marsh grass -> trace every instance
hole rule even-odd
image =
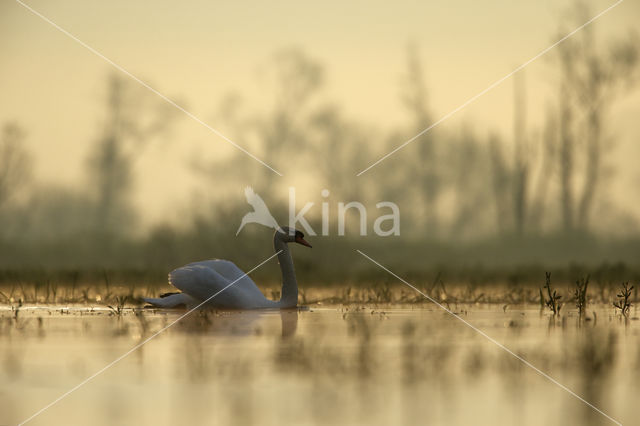
[[[576,281],[576,286],[574,294],[576,301],[576,306],[580,315],[584,315],[586,307],[587,301],[587,292],[589,281],[589,275]]]
[[[559,301],[562,297],[561,295],[557,294],[556,289],[552,291],[551,284],[551,272],[545,272],[546,279],[544,288],[547,290],[547,296],[548,296],[545,300],[545,305],[553,312],[554,316],[559,314],[563,304]],[[542,297],[542,290],[541,295]]]
[[[55,292],[51,289],[48,296],[45,287],[40,286],[37,292],[34,284],[11,285],[0,287],[0,305],[10,306],[21,300],[24,305],[80,305],[113,307],[114,314],[118,315],[118,307],[142,307],[141,297],[156,297],[160,294],[176,290],[166,284],[150,284],[142,286],[108,284],[102,280],[94,284],[86,283],[71,284],[57,283]],[[346,283],[342,286],[327,286],[319,284],[301,284],[299,296],[299,304],[304,305],[327,304],[358,304],[381,305],[385,304],[418,305],[433,303],[427,298],[402,283],[380,282],[365,286]],[[526,286],[521,288],[497,284],[491,286],[474,284],[454,283],[449,284],[428,282],[422,285],[417,283],[416,287],[432,299],[445,306],[459,304],[496,304],[514,306],[539,303],[542,308],[546,307],[543,289]],[[589,303],[610,303],[612,291],[607,287],[604,291],[589,295]],[[269,298],[278,299],[281,291],[275,283],[261,288]],[[556,298],[562,297],[556,293]]]
[[[393,300],[393,293],[391,287],[386,281],[385,283],[376,285],[373,290],[373,297],[369,302],[378,303],[391,303]]]
[[[629,287],[629,282],[623,282],[621,285],[621,289],[617,296],[618,300],[613,302],[613,306],[619,310],[623,316],[628,317],[631,306],[631,296],[634,286]]]
[[[22,306],[22,300],[19,300],[17,306],[12,306],[13,314],[13,318],[16,323],[17,323],[20,310],[20,309]]]
[[[582,269],[575,269],[572,279],[566,277],[566,273],[559,274],[559,286],[553,289],[550,282],[542,288],[520,275],[506,276],[502,279],[478,270],[477,274],[464,280],[454,277],[445,277],[446,273],[435,273],[428,279],[408,278],[426,297],[403,284],[389,280],[373,280],[365,284],[355,280],[338,283],[328,282],[300,282],[299,305],[328,304],[353,304],[376,305],[389,304],[412,305],[431,304],[429,298],[448,307],[458,304],[496,304],[514,306],[537,304],[558,314],[562,305],[561,297],[575,299],[577,312],[585,312],[587,303],[610,303],[614,294],[618,293],[613,279],[596,271],[587,276]],[[31,271],[23,274],[0,271],[0,305],[11,306],[21,300],[24,305],[79,305],[111,307],[112,315],[121,315],[126,306],[132,308],[142,306],[141,297],[152,297],[176,290],[165,282],[166,277],[156,278],[155,276],[116,270],[112,271],[102,270],[91,273],[78,271],[60,272]],[[264,285],[257,279],[264,294],[273,299],[280,298],[280,284],[272,281]],[[626,302],[630,303],[637,292],[629,294]]]
[[[115,296],[114,298],[116,302],[115,306],[109,305],[108,304],[108,308],[111,310],[111,314],[119,317],[123,315],[125,309],[125,305],[129,298],[129,296]]]
[[[139,306],[141,297],[154,295],[173,290],[170,286],[163,282],[151,281],[147,278],[138,280],[135,275],[130,275],[125,272],[119,271],[111,272],[103,271],[99,274],[87,274],[83,276],[80,272],[74,271],[70,273],[54,272],[49,275],[41,271],[30,271],[22,275],[14,274],[9,274],[5,271],[0,271],[0,305],[11,305],[22,299],[23,304],[36,305],[95,305],[110,306],[114,308],[114,313],[118,312],[118,307],[124,303]]]

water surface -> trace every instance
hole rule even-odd
[[[194,312],[34,419],[30,424],[146,424],[305,425],[328,424],[376,425],[401,424],[531,424],[615,424],[433,304],[419,305],[336,306],[314,305],[307,310],[252,312]],[[21,308],[18,315],[7,306],[0,310],[0,424],[17,424],[180,316],[183,312],[127,309],[120,317],[106,309],[56,306]],[[640,321],[623,319],[607,306],[596,307],[583,319],[570,311],[558,319],[534,306],[516,308],[497,305],[458,305],[453,308],[460,316],[521,356],[612,417],[628,425],[640,418],[637,396],[640,385]]]

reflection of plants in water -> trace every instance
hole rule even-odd
[[[624,281],[621,285],[621,291],[617,295],[618,301],[613,302],[613,306],[617,308],[621,311],[621,314],[627,317],[629,313],[630,308],[632,304],[630,299],[631,297],[632,291],[634,288],[633,286],[629,287],[629,283]]]
[[[347,318],[351,332],[359,338],[358,340],[356,364],[358,375],[362,378],[370,376],[374,367],[375,359],[372,352],[371,346],[371,331],[369,326],[369,322],[365,319],[363,315],[354,315]]]
[[[189,391],[176,397],[185,398],[185,412],[196,405],[197,399],[192,392],[202,392],[204,398],[216,401],[218,408],[230,413],[237,409],[254,410],[254,418],[247,421],[225,421],[218,417],[216,423],[257,424],[268,423],[261,410],[272,417],[276,405],[287,409],[298,403],[310,423],[344,423],[339,420],[359,418],[362,424],[375,424],[379,418],[366,416],[393,394],[403,401],[392,414],[406,416],[398,421],[404,424],[430,423],[433,415],[426,406],[437,406],[450,398],[460,399],[457,409],[483,398],[490,386],[504,385],[503,393],[529,409],[548,394],[548,384],[520,362],[440,311],[413,307],[387,312],[388,320],[366,308],[352,307],[286,313],[289,317],[301,316],[301,328],[286,340],[281,338],[277,313],[263,313],[251,324],[252,313],[202,311],[188,316],[154,344],[162,347],[140,353],[140,364],[127,363],[144,374],[126,375],[134,382],[142,379],[149,393],[157,392],[156,378],[168,373],[175,385]],[[633,334],[615,333],[617,321],[608,322],[602,315],[599,327],[555,329],[549,336],[543,331],[548,316],[503,312],[498,304],[469,310],[469,320],[504,342],[506,346],[592,402],[607,406],[606,393],[613,387],[599,386],[604,379],[617,390],[630,385],[621,375],[637,365],[639,352],[633,351],[628,359],[622,350]],[[103,313],[77,319],[82,322],[93,321],[91,333],[75,328],[82,338],[95,338],[97,334],[110,332],[110,325],[129,323],[129,336],[137,334],[140,319],[148,320],[150,333],[171,321],[175,314],[160,311],[134,310],[136,316],[124,314],[121,321],[107,315]],[[1,314],[2,326],[18,334],[9,310]],[[0,346],[0,369],[12,349]],[[58,345],[57,335],[49,333],[45,342]],[[22,308],[19,319],[23,322],[33,313]],[[23,375],[28,373],[29,361],[21,359],[24,363]],[[576,315],[565,315],[568,322],[577,321]],[[28,329],[33,333],[36,325],[33,320]],[[126,335],[117,342],[129,344]],[[254,333],[257,324],[263,331],[259,334]],[[53,319],[45,319],[46,328]]]
[[[140,332],[140,340],[144,339],[148,333],[149,327],[149,325],[146,317],[144,314],[143,310],[139,309],[134,309],[134,313],[135,315],[138,320]]]
[[[275,367],[286,373],[301,374],[323,377],[339,377],[343,380],[346,375],[353,374],[362,379],[372,376],[376,370],[376,352],[373,348],[372,316],[359,310],[355,312],[345,312],[342,317],[346,324],[349,338],[343,346],[327,345],[322,335],[314,335],[303,337],[298,336],[280,340],[273,353],[273,362]]]
[[[460,357],[462,353],[456,345],[451,341],[449,333],[445,331],[442,335],[435,335],[439,332],[429,325],[413,320],[407,320],[401,327],[400,333],[401,339],[399,367],[402,372],[402,382],[407,385],[416,385],[428,380],[437,380],[444,385],[450,380],[449,376],[459,370]]]
[[[591,332],[591,335],[581,337],[586,337],[582,342],[577,345],[576,358],[578,369],[588,374],[583,375],[587,380],[592,381],[596,380],[605,375],[613,368],[617,349],[617,335],[613,330],[609,330],[606,336],[601,332]]]
[[[569,357],[570,368],[581,382],[581,387],[578,391],[585,399],[597,405],[604,404],[607,397],[608,391],[611,387],[607,382],[616,375],[616,360],[618,355],[617,334],[614,330],[602,331],[602,329],[594,328],[577,337],[577,342],[571,346],[573,350]],[[576,422],[585,424],[592,416],[591,410],[583,409],[584,418]],[[620,366],[617,373],[626,375],[627,366]]]
[[[465,361],[465,371],[470,378],[475,378],[479,377],[482,372],[486,369],[486,364],[485,357],[482,351],[477,348],[472,348],[469,352]]]
[[[431,376],[432,369],[437,374],[437,369],[429,368],[434,360],[441,360],[441,351],[435,350],[431,345],[427,346],[425,341],[417,336],[418,328],[415,321],[408,320],[403,325],[401,329],[402,343],[400,352],[402,379],[405,384],[412,384]]]
[[[309,375],[321,380],[328,378],[338,378],[343,382],[347,380],[375,380],[387,374],[397,375],[406,384],[419,384],[434,377],[444,379],[447,374],[454,374],[455,363],[459,361],[458,355],[454,356],[455,348],[445,337],[441,339],[434,335],[430,326],[414,319],[408,320],[399,329],[400,345],[390,347],[385,344],[390,336],[379,332],[381,324],[390,324],[382,319],[387,316],[357,309],[348,311],[343,314],[348,338],[337,345],[333,339],[327,339],[322,335],[305,335],[279,341],[273,351],[273,366],[285,374]],[[475,373],[479,374],[484,365],[483,359],[475,364]]]

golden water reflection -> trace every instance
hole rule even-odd
[[[32,424],[235,424],[239,425],[328,424],[613,424],[609,420],[454,318],[435,307],[405,307],[320,306],[309,309],[257,312],[195,312],[33,420]],[[9,309],[0,310],[0,424],[16,424],[177,318],[182,313],[155,311],[127,311],[119,318],[103,310],[47,308],[20,310],[18,317]],[[640,321],[621,319],[603,305],[584,320],[570,313],[557,320],[533,307],[513,311],[487,304],[456,309],[464,318],[614,418],[624,423],[632,423],[640,413],[635,400],[640,382]]]

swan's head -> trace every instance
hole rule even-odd
[[[296,229],[291,227],[283,226],[278,229],[275,234],[275,238],[279,239],[284,242],[289,243],[294,242],[311,248],[313,246],[304,239],[304,234],[300,231]]]

